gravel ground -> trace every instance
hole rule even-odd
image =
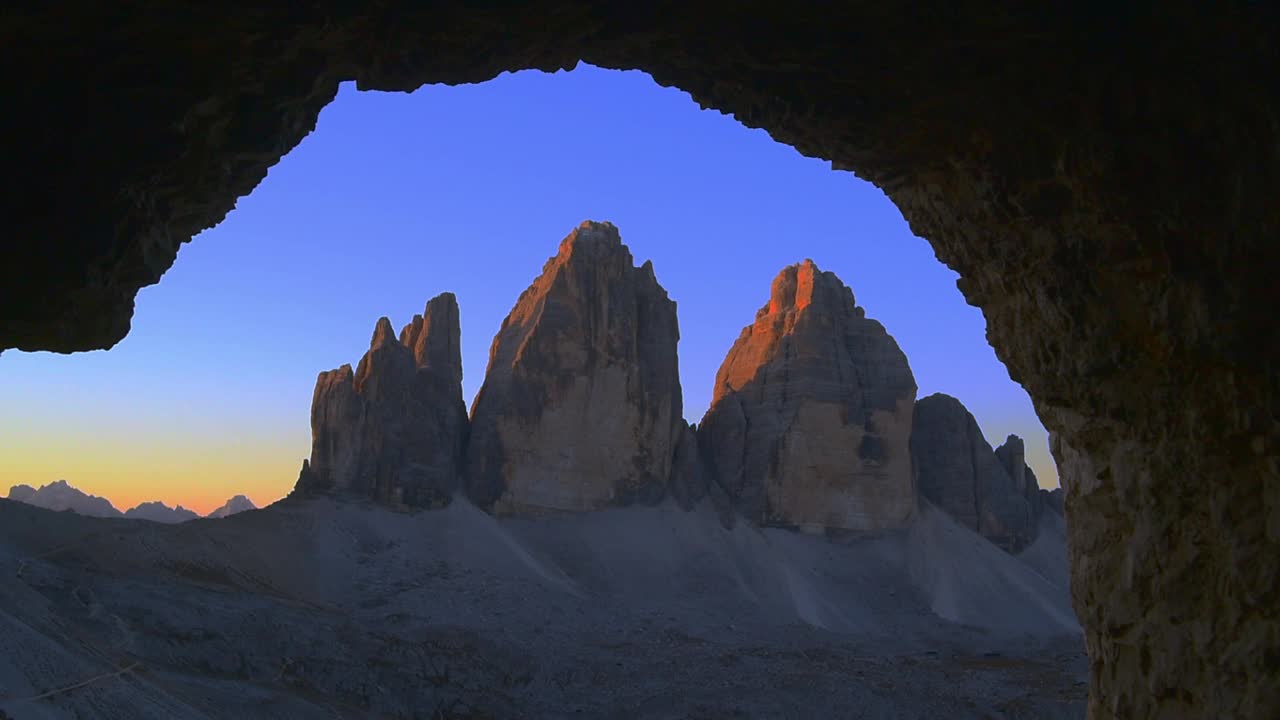
[[[1065,550],[1061,523],[1049,523],[1024,557],[1012,557],[928,508],[912,528],[872,539],[838,540],[744,527],[724,531],[709,509],[688,514],[669,507],[498,521],[461,501],[442,511],[406,514],[359,504],[322,501],[284,503],[225,519],[173,525],[87,518],[0,501],[0,711],[15,718],[584,718],[1084,718],[1087,660],[1065,586]]]

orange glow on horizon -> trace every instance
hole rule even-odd
[[[142,446],[97,441],[90,444],[67,442],[36,437],[24,438],[11,436],[0,438],[0,496],[6,496],[11,485],[24,484],[39,487],[62,479],[83,492],[107,498],[121,512],[144,502],[159,501],[171,507],[179,505],[203,515],[219,507],[236,494],[244,494],[260,508],[281,498],[292,489],[304,453],[266,440],[259,442],[194,445],[189,442],[171,443],[169,439],[154,439]]]

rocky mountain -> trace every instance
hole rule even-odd
[[[238,513],[257,509],[256,505],[245,495],[236,495],[221,506],[215,509],[205,516],[209,518],[224,518]]]
[[[28,502],[34,496],[37,491],[34,487],[24,484],[19,484],[11,487],[8,494],[7,499],[18,502]]]
[[[1044,510],[1046,492],[1040,489],[1038,480],[1030,466],[1025,463],[1025,443],[1018,435],[1009,434],[1005,443],[995,449],[995,456],[1012,480],[1015,492],[1020,493],[1026,500],[1033,527],[1038,526],[1038,521]]]
[[[107,499],[87,494],[63,480],[59,480],[37,489],[25,484],[11,486],[7,499],[57,511],[69,510],[82,515],[97,517],[120,517],[169,524],[181,523],[200,517],[197,513],[180,505],[171,507],[159,501],[143,502],[123,512],[116,509]],[[236,495],[221,507],[211,512],[207,517],[219,518],[247,510],[256,509],[253,503],[244,495]]]
[[[1040,489],[1035,474],[1025,462],[1025,447],[1022,438],[1012,434],[994,451],[981,433],[976,420],[958,399],[939,393],[920,399],[916,404],[911,442],[921,496],[953,517],[957,521],[1011,552],[1019,552],[1034,541],[1046,508],[1061,514],[1061,491],[1050,492]]]
[[[613,224],[587,221],[570,233],[530,287],[523,292],[492,343],[485,380],[473,406],[467,462],[469,494],[476,503],[500,514],[551,511],[579,511],[660,500],[666,492],[678,443],[685,432],[676,351],[679,335],[675,304],[657,281],[651,262],[638,267]]]
[[[314,392],[311,417],[313,444],[310,460],[304,464],[294,491],[299,494],[350,493],[394,505],[428,507],[446,505],[459,484],[468,423],[462,398],[459,313],[455,295],[446,292],[429,301],[422,315],[415,316],[397,338],[387,317],[378,320],[369,347],[354,373],[349,365],[319,375]]]
[[[175,524],[198,518],[198,514],[180,505],[172,508],[159,501],[143,502],[124,512],[123,517],[130,519],[139,519],[168,524]]]
[[[916,385],[905,355],[884,328],[856,305],[853,292],[832,273],[822,271],[810,260],[784,268],[772,283],[770,298],[731,348],[716,377],[712,403],[697,432],[698,443],[715,481],[723,487],[740,513],[753,523],[823,530],[875,531],[902,525],[912,517],[916,507],[909,443]]]
[[[122,517],[122,513],[105,498],[86,494],[63,480],[59,480],[36,489],[24,484],[10,488],[8,499],[22,502],[39,507],[56,511],[70,510],[79,514],[95,517]]]
[[[1032,544],[1046,509],[1062,512],[1061,493],[1042,492],[1017,435],[993,451],[970,412],[956,399],[939,393],[915,402],[916,384],[906,357],[887,330],[857,305],[851,288],[809,260],[784,268],[772,282],[769,299],[730,349],[716,376],[712,403],[699,426],[684,422],[677,359],[679,334],[676,308],[647,262],[637,267],[615,225],[586,221],[570,233],[516,302],[493,341],[484,382],[467,417],[461,396],[460,310],[452,293],[438,296],[396,336],[387,317],[380,319],[360,364],[320,373],[313,396],[311,457],[303,462],[295,495],[349,494],[396,506],[440,507],[461,487],[477,506],[498,515],[588,511],[671,499],[686,511],[710,501],[727,526],[741,518],[755,525],[866,533],[899,527],[913,520],[921,497],[1010,553]]]

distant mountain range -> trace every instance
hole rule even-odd
[[[180,505],[172,508],[159,501],[142,503],[123,512],[114,507],[107,499],[85,493],[61,479],[38,488],[23,484],[11,486],[7,499],[55,511],[69,510],[85,516],[136,519],[169,524],[180,523],[200,517],[197,513]],[[245,511],[257,508],[245,495],[236,495],[206,516],[210,518],[222,518]]]

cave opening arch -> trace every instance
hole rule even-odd
[[[14,182],[5,197],[9,256],[25,258],[0,270],[0,348],[76,351],[112,345],[127,332],[134,294],[169,268],[180,244],[217,221],[306,133],[343,78],[371,89],[410,90],[426,82],[477,82],[509,69],[566,69],[581,59],[609,69],[640,69],[796,149],[854,171],[884,190],[943,262],[961,274],[960,290],[987,316],[989,340],[1055,436],[1055,453],[1067,487],[1074,594],[1092,657],[1091,711],[1095,717],[1155,717],[1164,714],[1266,717],[1280,705],[1277,672],[1277,549],[1280,544],[1280,387],[1274,368],[1280,347],[1272,316],[1280,231],[1276,16],[1266,4],[1132,9],[1041,8],[994,2],[903,11],[859,3],[731,11],[714,2],[619,8],[600,3],[537,2],[514,9],[491,4],[386,2],[358,10],[336,2],[284,9],[56,8],[13,14],[0,24],[6,63],[20,69],[12,95],[20,109],[3,120]]]

